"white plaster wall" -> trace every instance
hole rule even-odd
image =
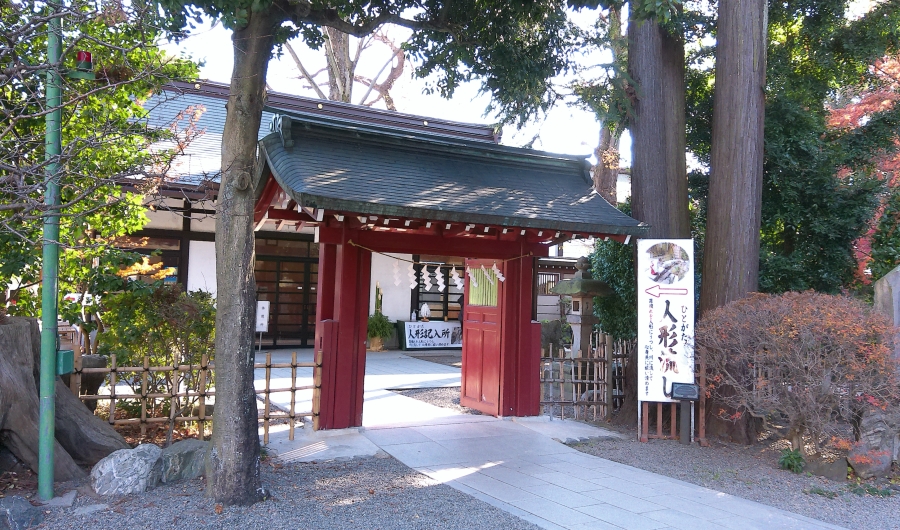
[[[393,265],[396,261],[393,257],[409,260],[413,257],[408,254],[394,254],[386,255],[373,253],[369,305],[369,314],[374,313],[375,305],[375,290],[376,282],[380,282],[383,294],[382,302],[383,304],[382,311],[385,316],[392,320],[408,321],[410,317],[411,290],[409,284],[407,268],[409,262],[403,261],[399,263],[401,278],[400,286],[394,286],[394,280]]]
[[[160,210],[152,211],[148,209],[146,212],[149,222],[144,228],[175,230],[179,231],[182,229],[183,221],[183,217],[175,212],[164,210]]]
[[[217,291],[216,276],[216,267],[215,242],[211,241],[190,241],[187,286],[188,291],[192,291],[201,290],[209,292],[215,297]]]

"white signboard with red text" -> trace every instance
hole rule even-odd
[[[693,241],[689,239],[655,240],[638,240],[637,247],[637,262],[638,350],[637,354],[638,374],[638,400],[650,402],[672,402],[671,395],[672,383],[694,383],[694,327],[695,301]]]

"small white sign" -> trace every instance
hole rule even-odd
[[[268,332],[268,326],[270,306],[270,301],[257,301],[256,316],[256,327],[255,331],[258,333],[264,333]]]
[[[675,240],[638,240],[637,247],[638,363],[638,401],[659,402],[672,402],[671,395],[672,383],[694,383],[694,282],[693,239]]]
[[[403,331],[405,339],[406,348],[410,349],[427,348],[462,348],[462,330],[460,321],[431,321],[429,322],[403,322]]]

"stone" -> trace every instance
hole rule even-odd
[[[72,511],[72,514],[76,516],[86,515],[92,513],[104,510],[108,508],[108,504],[91,504],[93,505],[88,505],[77,508]]]
[[[77,496],[77,491],[73,489],[62,495],[57,497],[55,497],[50,500],[43,503],[44,506],[51,507],[71,507],[73,504]]]
[[[160,458],[162,452],[160,448],[152,444],[143,444],[133,449],[123,449],[114,452],[96,464],[91,471],[91,485],[95,492],[101,495],[125,495],[144,492],[155,484],[151,483],[151,477],[154,467]]]
[[[892,461],[890,453],[886,451],[880,451],[869,447],[864,443],[858,443],[851,448],[847,458],[848,462],[855,472],[861,479],[865,479],[885,477],[890,473]]]
[[[900,266],[899,266],[874,282],[874,307],[881,312],[889,317],[895,326],[900,326]]]
[[[900,267],[899,265],[881,278],[874,282],[874,308],[888,317],[895,327],[900,327]],[[900,360],[900,339],[894,343],[894,358]]]
[[[23,530],[37,526],[43,522],[44,515],[41,509],[32,505],[28,500],[18,496],[0,498],[0,530]]]
[[[8,472],[19,473],[23,473],[27,471],[28,467],[21,463],[15,455],[0,443],[0,473]]]
[[[204,475],[207,455],[211,443],[195,439],[186,439],[176,442],[162,450],[160,458],[156,464],[157,468],[154,472],[158,477],[159,482],[164,484],[196,478]]]
[[[846,481],[848,470],[848,462],[846,458],[839,458],[833,462],[829,462],[819,459],[812,459],[806,463],[804,470],[814,475],[821,476],[834,481]]]

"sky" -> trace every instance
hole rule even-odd
[[[502,143],[521,147],[539,133],[540,137],[534,144],[534,148],[554,153],[591,156],[599,137],[599,124],[592,112],[561,104],[550,111],[546,119],[518,131],[512,126],[504,127]],[[489,97],[478,93],[478,83],[470,83],[460,86],[452,99],[445,99],[438,95],[425,93],[427,80],[413,79],[412,66],[409,61],[402,77],[395,84],[391,93],[399,112],[469,123],[493,123],[498,120],[493,116],[484,116],[490,101]],[[188,56],[203,63],[200,73],[201,78],[226,83],[230,80],[233,61],[230,32],[221,26],[207,23],[193,31],[190,37],[178,44],[167,43],[162,46],[172,54]],[[315,92],[299,79],[300,73],[287,51],[270,62],[267,81],[272,90],[291,94],[316,97]],[[390,48],[376,41],[363,52],[357,68],[357,74],[370,78],[379,72],[391,55]],[[308,72],[313,73],[325,67],[324,52],[308,49],[300,38],[290,41]],[[389,27],[386,31],[391,40],[399,45],[410,33],[403,28]],[[630,139],[623,138],[623,166],[627,166],[630,155]],[[357,84],[354,89],[354,104],[364,94],[365,86]],[[390,68],[385,68],[378,81],[385,79]],[[595,57],[585,57],[587,61],[600,61]],[[322,72],[321,81],[327,80]],[[375,106],[383,108],[383,103]]]

